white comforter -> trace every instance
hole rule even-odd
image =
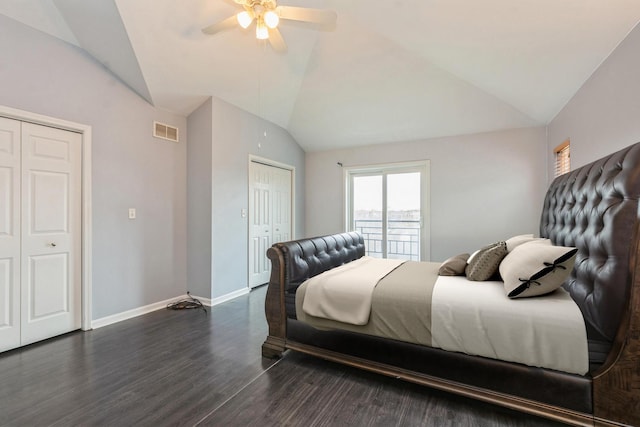
[[[463,277],[439,276],[432,297],[432,345],[443,349],[521,363],[532,366],[544,367],[582,375],[587,373],[589,368],[586,330],[580,310],[568,293],[561,288],[553,293],[542,297],[514,299],[506,298],[502,282],[472,282]]]

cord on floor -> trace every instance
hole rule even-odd
[[[175,310],[190,309],[196,309],[201,308],[207,315],[207,311],[203,304],[197,299],[191,296],[189,291],[187,292],[188,298],[184,299],[171,303],[167,304],[167,309]]]

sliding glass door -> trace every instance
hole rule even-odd
[[[378,166],[374,168],[365,168],[351,169],[347,171],[347,215],[348,229],[359,232],[364,236],[367,255],[375,257],[413,260],[417,261],[429,259],[427,252],[427,236],[425,224],[428,194],[427,189],[427,163],[404,166],[400,165]]]

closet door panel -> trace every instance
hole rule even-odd
[[[21,343],[23,345],[80,328],[81,318],[81,228],[81,207],[80,203],[81,177],[81,136],[75,133],[26,123],[22,127],[22,247],[21,266],[23,289],[21,300],[22,332]]]
[[[20,346],[20,229],[21,225],[20,216],[20,122],[0,117],[0,352]]]
[[[249,222],[249,284],[251,288],[268,282],[270,273],[270,262],[265,254],[272,243],[272,196],[273,178],[270,167],[256,162],[250,162],[249,171],[250,180],[249,185]]]
[[[30,236],[43,235],[62,234],[66,236],[69,231],[68,203],[70,186],[69,183],[69,174],[65,173],[58,173],[39,171],[31,171],[28,181],[30,185],[29,193],[32,199],[31,202],[32,215],[30,217],[29,230]],[[54,200],[59,202],[52,202]]]
[[[51,255],[30,256],[29,263],[28,286],[27,291],[29,294],[28,299],[32,305],[29,308],[30,317],[27,321],[32,322],[47,317],[65,313],[69,311],[69,290],[65,280],[68,276],[68,268],[69,264],[67,254],[51,254]],[[51,278],[62,278],[62,280],[51,280]]]
[[[273,242],[282,242],[291,240],[291,194],[292,172],[288,170],[276,168],[272,168],[275,177],[274,181],[275,183],[273,191],[274,195],[273,212]]]

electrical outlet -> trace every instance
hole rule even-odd
[[[128,213],[129,220],[130,219],[136,219],[136,209],[134,208],[129,208]]]

